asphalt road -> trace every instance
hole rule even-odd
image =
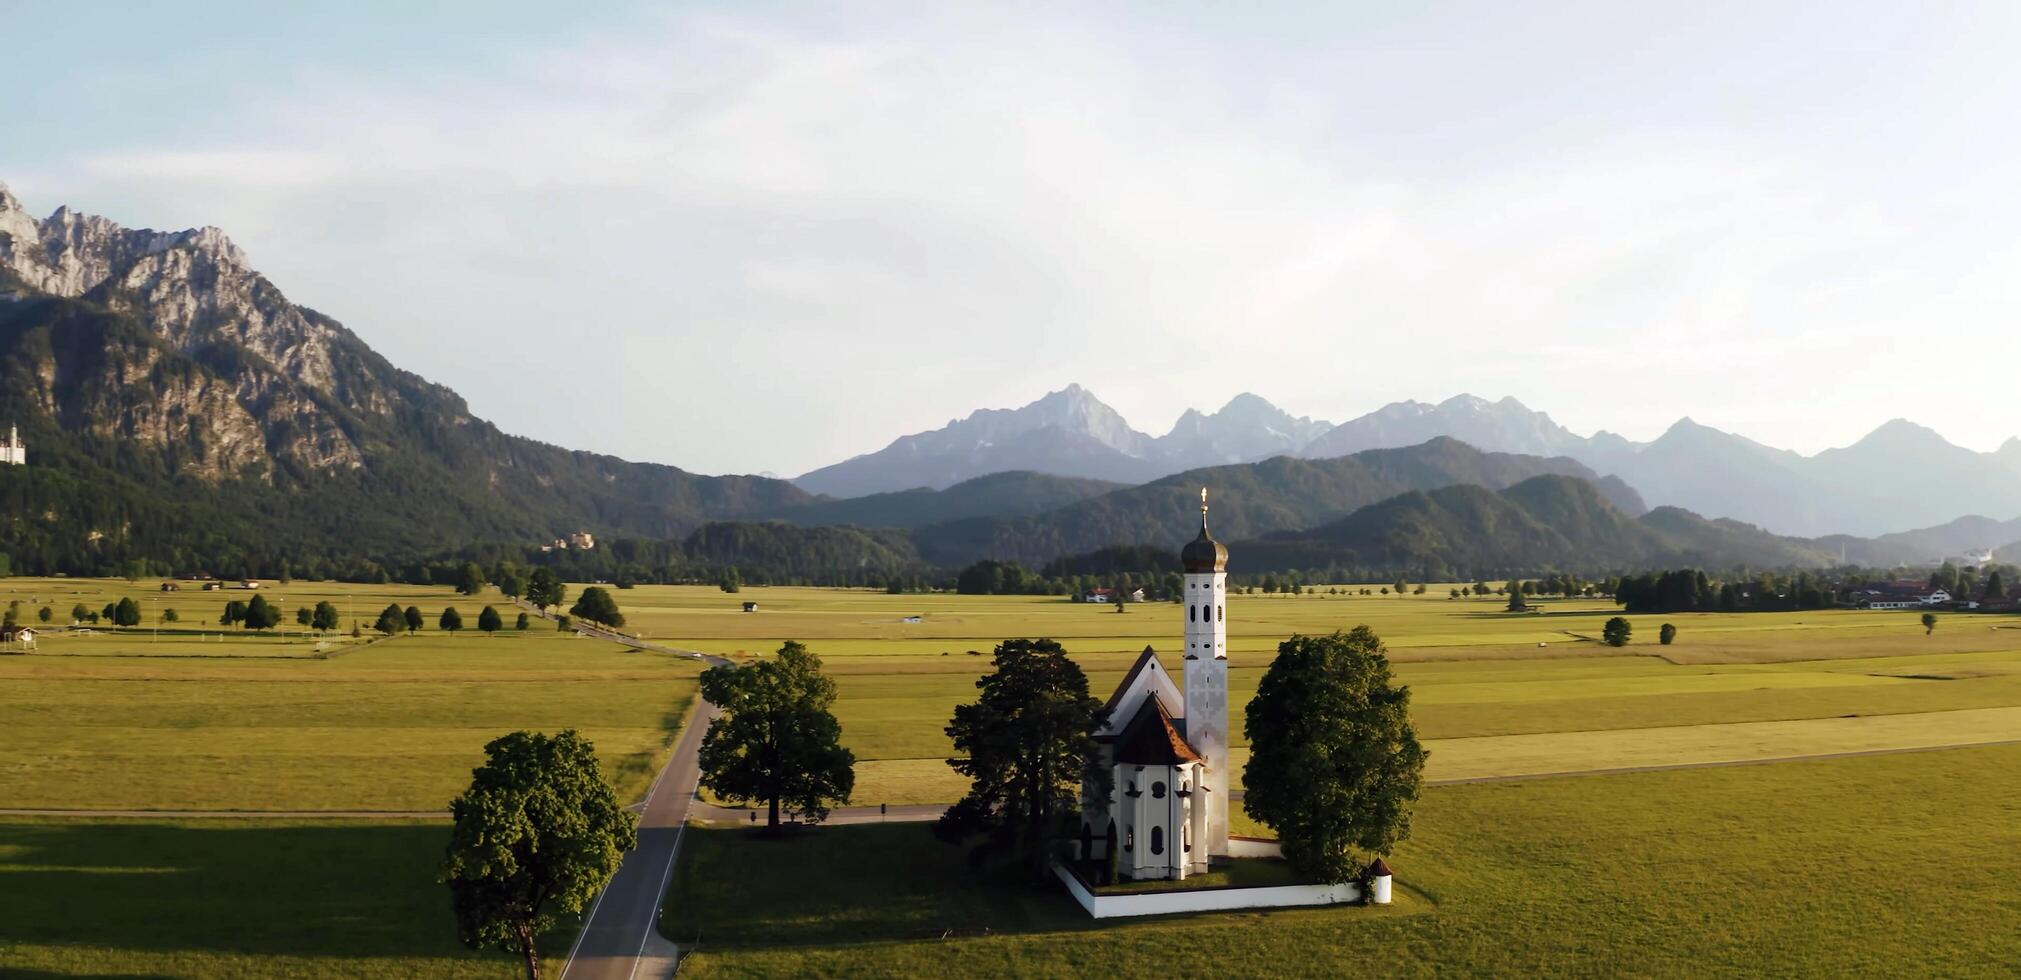
[[[593,903],[583,929],[562,970],[562,980],[630,980],[634,978],[664,978],[672,975],[678,962],[676,947],[659,934],[656,923],[662,900],[680,850],[684,827],[699,778],[697,755],[701,739],[715,713],[714,707],[703,702],[687,724],[669,764],[661,771],[649,793],[640,819],[638,846],[625,857],[616,875]]]

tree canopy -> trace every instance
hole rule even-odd
[[[1243,777],[1245,810],[1278,833],[1287,859],[1300,873],[1318,882],[1352,881],[1363,865],[1352,849],[1380,856],[1409,836],[1412,806],[1419,795],[1426,756],[1408,716],[1409,690],[1394,684],[1382,642],[1371,629],[1364,626],[1326,636],[1293,636],[1282,643],[1247,710],[1244,730],[1251,747]]]
[[[623,808],[603,777],[592,745],[571,729],[552,736],[521,731],[494,740],[485,747],[486,763],[473,771],[472,785],[451,803],[454,826],[441,878],[449,886],[460,940],[473,949],[501,948],[523,956],[529,980],[539,978],[538,935],[555,923],[557,914],[576,914],[614,875],[625,852],[635,846],[637,817]]]
[[[1612,647],[1621,647],[1626,645],[1630,640],[1632,633],[1632,626],[1628,620],[1622,617],[1617,616],[1611,618],[1603,625],[1602,636],[1603,642]]]
[[[381,613],[375,623],[374,628],[382,634],[391,635],[397,633],[403,628],[405,621],[401,608],[396,604],[390,604]]]
[[[477,621],[478,629],[488,634],[494,633],[503,627],[500,615],[494,607],[487,605],[480,610]]]
[[[1038,854],[1058,817],[1075,811],[1084,779],[1106,782],[1094,736],[1103,704],[1090,695],[1087,677],[1058,642],[1048,639],[1013,639],[995,647],[992,671],[975,682],[981,694],[976,702],[957,706],[946,731],[960,757],[947,760],[950,767],[972,781],[968,794],[942,821],[949,831],[1002,827],[1016,833],[1030,854]]]
[[[799,642],[787,641],[773,658],[744,665],[722,665],[705,670],[701,677],[702,695],[722,711],[705,733],[699,756],[702,786],[733,802],[762,801],[768,806],[767,828],[778,828],[782,804],[798,811],[811,823],[825,818],[832,802],[847,802],[854,787],[853,753],[839,744],[840,727],[830,709],[837,695],[834,682],[822,675],[820,659]]]
[[[534,570],[525,585],[524,590],[526,600],[543,609],[559,605],[564,601],[566,594],[566,587],[551,569],[541,567]]]
[[[132,597],[124,597],[116,604],[112,619],[115,625],[123,627],[132,627],[140,625],[142,617],[139,605]]]
[[[425,617],[417,606],[409,606],[404,611],[402,616],[406,629],[410,632],[418,632],[425,626]]]
[[[438,627],[446,632],[453,633],[463,628],[463,622],[462,615],[454,606],[444,608],[439,618]]]
[[[339,613],[335,605],[327,601],[319,601],[313,609],[311,619],[311,627],[320,631],[327,631],[336,629],[339,625]]]
[[[457,593],[465,595],[474,595],[482,591],[488,583],[481,567],[476,562],[467,561],[458,569],[456,588]]]
[[[609,591],[601,587],[592,586],[585,589],[574,605],[569,610],[570,615],[615,628],[624,626],[625,619]]]

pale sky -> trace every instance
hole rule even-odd
[[[65,204],[140,227],[222,226],[291,298],[340,319],[397,364],[453,387],[508,432],[708,472],[800,473],[983,407],[1016,405],[1078,380],[1152,434],[1247,389],[1297,413],[1340,421],[1398,399],[1512,395],[1573,428],[1652,439],[1680,415],[1805,453],[1851,441],[1890,417],[1907,416],[1981,450],[2021,431],[2021,88],[2021,5],[1864,3],[1494,4],[1407,10],[1404,4],[890,4],[645,7],[527,3],[142,4],[3,0],[1,178],[39,215]]]

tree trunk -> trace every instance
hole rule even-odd
[[[780,824],[780,808],[778,796],[769,798],[768,805],[768,829],[776,831]]]
[[[532,928],[529,923],[521,922],[516,927],[520,945],[525,961],[527,980],[540,980],[539,956]]]

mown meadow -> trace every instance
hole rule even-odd
[[[1164,972],[1181,960],[1232,973],[1266,961],[1288,973],[1342,973],[1378,949],[1403,973],[1461,970],[1552,973],[1874,973],[1912,946],[1932,973],[1980,973],[2021,925],[2011,893],[2021,756],[2021,714],[2021,620],[1949,615],[1927,636],[1914,613],[1841,612],[1667,617],[1681,629],[1674,646],[1654,642],[1665,617],[1633,616],[1634,641],[1617,650],[1596,641],[1614,606],[1602,600],[1546,601],[1537,613],[1507,614],[1498,598],[1452,600],[1436,585],[1423,596],[1319,594],[1231,596],[1231,703],[1241,764],[1240,712],[1283,636],[1370,624],[1385,638],[1432,758],[1414,835],[1394,858],[1402,886],[1397,907],[1214,916],[1096,928],[1060,895],[974,879],[960,854],[914,826],[826,827],[783,844],[758,844],[726,829],[694,832],[677,874],[665,932],[703,945],[684,969],[721,976]],[[246,633],[205,624],[245,592],[162,594],[152,582],[2,579],[0,600],[97,607],[125,596],[178,608],[174,627],[46,634],[34,655],[0,656],[0,706],[13,750],[0,765],[0,809],[438,812],[465,783],[487,740],[520,728],[587,732],[622,798],[643,795],[695,697],[697,664],[558,633],[546,622],[489,636],[433,628],[443,606],[517,613],[494,589],[470,598],[439,588],[268,582],[263,593],[285,613],[327,599],[367,626],[364,637]],[[183,819],[167,813],[138,819],[0,816],[0,964],[35,975],[510,976],[515,962],[457,947],[436,870],[446,832],[441,820]],[[961,793],[942,729],[1003,638],[1050,635],[1068,646],[1103,697],[1145,645],[1169,650],[1181,627],[1175,607],[1080,605],[1049,597],[894,596],[857,590],[643,586],[614,592],[632,631],[675,648],[755,658],[794,638],[810,644],[838,682],[843,739],[858,757],[856,804],[949,802]],[[421,608],[427,629],[375,640],[368,624],[387,603]],[[1794,758],[1808,761],[1593,775],[1614,770]]]

